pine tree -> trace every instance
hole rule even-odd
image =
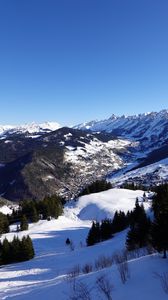
[[[21,231],[28,230],[28,223],[27,219],[25,215],[24,214],[21,218],[20,229]]]
[[[151,230],[152,238],[152,243],[155,249],[159,251],[159,252],[163,251],[163,257],[166,258],[166,252],[168,249],[168,184],[163,184],[165,185],[158,186],[155,191],[155,196],[153,200],[153,208],[155,219],[152,226],[152,232]]]
[[[156,218],[152,225],[152,229],[151,233],[152,237],[152,243],[154,247],[158,252],[162,252],[163,250],[163,258],[166,258],[167,256],[166,252],[168,249],[168,214],[166,213],[164,214],[162,214]]]
[[[101,233],[101,239],[102,241],[112,238],[112,221],[110,219],[106,219],[104,220],[103,220],[100,227]]]
[[[31,259],[34,257],[34,250],[32,242],[29,236],[26,237],[24,236],[21,242],[21,260],[23,261]]]
[[[18,237],[14,236],[13,241],[11,243],[11,251],[12,261],[15,262],[20,261],[21,258],[20,253],[21,255],[21,249],[20,251],[21,247],[21,242]]]
[[[2,244],[1,245],[1,251],[0,262],[1,264],[5,264],[10,263],[23,261],[28,260],[34,257],[34,250],[32,242],[29,236],[21,238],[23,239],[19,241],[18,237],[14,236],[13,240],[10,242],[5,238]]]
[[[3,264],[9,263],[11,260],[11,251],[10,251],[11,249],[9,241],[5,238],[3,241],[2,246],[2,250],[1,259]]]
[[[34,223],[39,221],[39,216],[35,207],[34,205],[32,209],[31,221]]]
[[[113,233],[119,232],[123,230],[127,227],[128,227],[128,219],[124,212],[120,211],[118,212],[117,210],[114,215],[114,217],[112,223],[112,227]]]
[[[149,241],[149,236],[150,226],[151,224],[149,219],[147,218],[143,205],[139,206],[138,199],[136,201],[134,210],[131,215],[130,228],[129,233],[128,231],[126,242],[127,248],[128,250],[132,250],[138,248],[140,248],[147,245]]]
[[[0,212],[0,234],[4,233],[8,233],[9,231],[9,222],[7,216]]]
[[[100,232],[100,224],[97,222],[93,222],[92,225],[91,229],[89,231],[88,236],[86,242],[87,242],[87,246],[91,246],[95,244],[96,243],[100,242],[101,233]]]

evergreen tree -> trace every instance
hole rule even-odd
[[[163,250],[163,258],[166,258],[167,256],[166,252],[168,249],[168,213],[163,214],[162,212],[162,214],[158,216],[155,220],[152,225],[151,236],[152,234],[152,243],[154,247],[158,252],[162,252]]]
[[[112,223],[112,229],[113,233],[119,232],[123,230],[128,227],[128,219],[124,212],[120,211],[118,212],[117,210],[114,215],[114,217]]]
[[[37,212],[37,210],[35,206],[33,206],[32,210],[31,221],[34,223],[39,221],[39,216]]]
[[[40,214],[42,214],[44,219],[47,219],[49,217],[57,218],[61,215],[63,211],[62,200],[59,196],[56,195],[50,196],[43,198],[45,199],[39,202],[38,206]]]
[[[31,259],[34,257],[34,250],[32,242],[29,236],[26,237],[24,236],[21,242],[21,260],[23,261]]]
[[[150,226],[151,224],[149,219],[147,218],[143,205],[140,206],[138,202],[138,199],[136,199],[135,207],[133,212],[132,212],[130,225],[130,229],[127,235],[126,243],[127,247],[128,250],[132,250],[138,248],[140,248],[147,245],[149,241],[149,236]]]
[[[11,260],[11,251],[10,251],[11,249],[10,244],[6,238],[3,240],[2,247],[1,258],[2,264],[6,264],[10,262]]]
[[[166,252],[168,249],[168,184],[163,184],[165,185],[158,186],[155,190],[155,195],[153,201],[153,205],[152,205],[154,213],[155,219],[152,226],[152,232],[151,230],[152,238],[152,243],[155,249],[159,251],[159,252],[163,251],[163,257],[166,258]]]
[[[23,261],[28,260],[34,257],[34,250],[32,242],[29,236],[21,238],[23,239],[19,241],[18,237],[16,237],[14,236],[13,240],[10,242],[5,238],[2,244],[1,243],[0,256],[0,263],[2,264],[6,264],[10,263]]]
[[[106,219],[104,220],[103,220],[100,227],[101,233],[101,239],[102,241],[107,240],[111,238],[112,238],[112,221],[110,219]]]
[[[106,181],[107,180],[102,179],[104,180],[97,180],[89,185],[87,187],[83,189],[79,196],[86,195],[91,193],[95,193],[107,190],[111,188],[112,188],[112,187],[111,183]]]
[[[96,243],[100,242],[100,237],[101,235],[100,230],[100,226],[98,222],[93,222],[92,225],[91,229],[89,231],[88,236],[86,242],[87,242],[87,246],[91,246],[95,244]]]
[[[12,261],[15,262],[20,261],[21,259],[20,252],[21,252],[20,248],[21,250],[21,242],[18,237],[14,236],[13,241],[11,243],[11,251]]]
[[[152,206],[154,213],[155,218],[156,218],[168,211],[168,184],[164,184],[164,185],[157,186],[155,189],[155,195],[153,199]]]
[[[0,234],[7,233],[9,232],[9,224],[7,216],[0,212]]]
[[[20,229],[21,231],[28,230],[28,223],[27,219],[25,215],[24,214],[21,218]]]

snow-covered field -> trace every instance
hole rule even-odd
[[[71,202],[65,209],[64,215],[55,220],[47,221],[40,221],[34,224],[31,224],[28,231],[17,233],[21,236],[28,233],[32,238],[36,254],[35,258],[29,261],[5,266],[2,266],[0,270],[0,299],[40,299],[57,300],[72,299],[72,281],[68,280],[66,274],[76,266],[79,265],[81,269],[87,263],[94,265],[95,260],[102,255],[110,256],[117,252],[121,251],[125,245],[126,230],[118,234],[112,239],[91,247],[86,247],[85,242],[89,228],[93,219],[99,219],[112,216],[117,208],[125,211],[134,207],[136,197],[142,200],[143,191],[133,191],[112,189],[108,191],[81,197],[73,206]],[[87,274],[80,273],[76,281],[82,283],[86,284],[90,291],[91,299],[95,300],[100,299],[107,299],[96,289],[96,282],[97,278],[104,274],[113,286],[112,295],[112,300],[143,300],[154,300],[167,299],[167,295],[163,291],[161,287],[160,282],[155,273],[162,273],[167,271],[167,261],[162,259],[156,255],[136,259],[132,259],[129,263],[130,277],[126,283],[122,285],[116,265],[96,271],[94,267],[92,272]],[[73,247],[67,246],[65,243],[67,237],[73,242]],[[4,235],[1,239],[5,236],[10,240],[16,232],[12,232]],[[146,209],[150,209],[150,204],[146,204]],[[15,231],[15,226],[12,226],[11,230]]]

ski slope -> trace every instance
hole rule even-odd
[[[16,299],[20,300],[33,299],[39,300],[47,299],[52,300],[57,299],[62,300],[69,299],[72,294],[72,282],[69,281],[66,274],[77,265],[81,268],[87,263],[94,265],[94,263],[101,255],[110,256],[121,251],[125,246],[125,241],[127,230],[117,234],[113,239],[100,243],[91,247],[86,247],[85,242],[92,219],[96,217],[97,213],[94,215],[94,210],[90,215],[90,205],[94,204],[97,208],[99,219],[102,211],[102,216],[112,216],[116,209],[126,210],[128,204],[129,209],[133,208],[137,196],[142,199],[143,191],[133,191],[112,189],[108,191],[81,197],[73,206],[71,202],[65,209],[64,215],[55,220],[48,221],[42,220],[34,224],[30,224],[28,231],[15,233],[16,227],[14,224],[11,228],[12,232],[4,235],[0,238],[2,239],[6,236],[10,241],[16,233],[21,237],[28,233],[32,238],[36,254],[35,258],[29,261],[5,266],[2,266],[0,270],[0,299]],[[94,270],[89,274],[80,273],[76,281],[85,283],[91,291],[91,299],[95,300],[99,299],[105,299],[98,291],[96,287],[96,279],[104,273],[113,285],[112,295],[114,300],[128,300],[132,299],[155,300],[161,299],[166,300],[167,296],[163,291],[161,287],[160,282],[155,274],[156,272],[160,273],[167,270],[167,261],[162,259],[157,255],[134,259],[129,262],[130,276],[129,280],[123,285],[121,281],[115,265],[102,270]],[[73,247],[67,246],[65,243],[67,237],[73,242]],[[150,204],[147,204],[146,209],[150,210]]]

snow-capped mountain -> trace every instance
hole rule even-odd
[[[165,110],[158,113],[151,113],[126,117],[127,116],[117,117],[113,115],[108,119],[103,121],[94,121],[89,123],[76,126],[76,128],[61,127],[58,123],[50,122],[39,124],[34,123],[15,127],[6,126],[1,127],[0,146],[0,195],[10,200],[22,200],[26,198],[39,199],[49,194],[59,193],[67,198],[75,197],[86,185],[97,179],[108,177],[113,183],[117,185],[125,181],[133,181],[147,185],[156,184],[168,180],[165,174],[166,167],[163,172],[159,172],[159,176],[154,166],[148,169],[148,165],[159,164],[159,161],[164,160],[162,166],[164,166],[168,155],[168,111]],[[137,176],[130,172],[136,169],[140,170]],[[119,179],[123,174],[127,175]]]
[[[80,124],[74,127],[83,130],[89,130],[94,132],[103,131],[110,133],[114,135],[123,137],[129,139],[133,139],[137,141],[140,141],[143,147],[148,147],[149,141],[154,147],[155,143],[162,145],[163,143],[168,141],[168,110],[163,110],[159,112],[153,112],[130,116],[126,116],[124,115],[120,117],[113,115],[108,119],[100,121],[93,121],[86,123]]]
[[[124,166],[129,162],[133,160],[134,155],[133,151],[137,144],[128,140],[113,138],[111,134],[103,133],[90,133],[83,131],[66,127],[44,134],[32,139],[32,135],[16,134],[9,136],[5,139],[0,140],[0,194],[4,197],[11,200],[26,199],[39,199],[44,197],[45,195],[58,193],[67,198],[76,196],[85,186],[98,179],[104,178],[108,174]]]
[[[137,143],[134,149],[134,160],[125,167],[118,171],[112,173],[110,178],[114,184],[121,184],[125,182],[134,182],[138,184],[153,185],[161,183],[168,180],[167,160],[168,156],[168,110],[163,110],[159,112],[153,112],[130,116],[124,116],[118,117],[113,115],[108,119],[100,121],[93,121],[75,126],[75,128],[86,130],[90,132],[105,132],[126,140]],[[130,169],[136,169],[133,171]]]
[[[56,122],[46,122],[38,124],[38,123],[33,122],[29,124],[19,125],[0,125],[0,136],[17,133],[39,134],[54,131],[60,128],[62,126]]]

